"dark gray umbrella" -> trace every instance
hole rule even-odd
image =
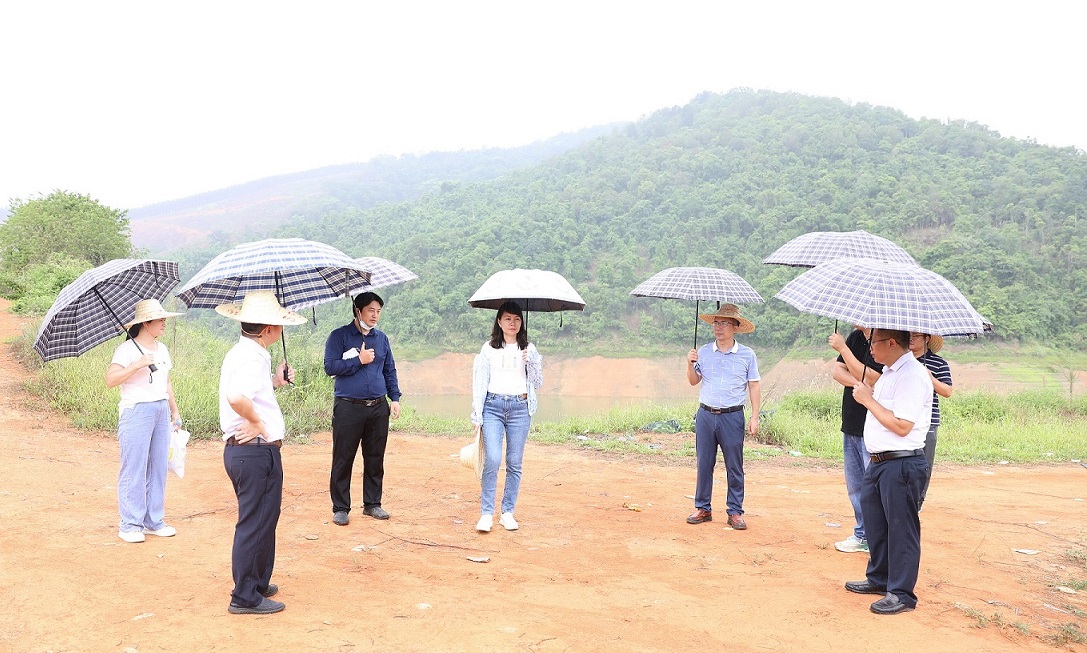
[[[992,327],[945,277],[913,264],[891,263],[881,260],[844,258],[823,263],[803,273],[783,287],[775,296],[803,312],[844,321],[867,328],[877,328],[919,332],[943,336],[980,334]]]
[[[123,333],[124,325],[133,319],[135,306],[140,300],[149,299],[164,300],[179,281],[178,266],[174,261],[140,259],[116,259],[86,271],[62,290],[44,318],[33,346],[44,361],[78,356],[113,337]]]
[[[694,348],[697,348],[697,339],[699,307],[700,301],[713,301],[729,303],[764,303],[763,299],[748,282],[733,272],[724,269],[703,267],[676,267],[666,269],[653,275],[630,292],[632,296],[688,300],[696,301],[695,314]]]
[[[915,260],[902,248],[889,240],[862,230],[847,232],[810,232],[790,240],[765,259],[762,263],[801,267],[812,267],[839,258],[870,258],[895,263],[916,264]]]

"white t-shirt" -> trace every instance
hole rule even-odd
[[[154,350],[144,348],[144,353],[140,352],[134,340],[129,339],[117,346],[111,362],[125,368],[145,354],[153,356],[157,371],[151,374],[148,367],[141,368],[119,385],[120,392],[119,413],[139,403],[159,401],[168,399],[168,373],[172,368],[172,360],[165,345],[157,341]]]
[[[241,336],[239,341],[226,355],[222,365],[219,388],[219,416],[224,441],[233,435],[247,421],[234,411],[227,399],[231,394],[238,394],[246,397],[252,401],[255,410],[268,430],[259,437],[266,442],[281,440],[285,437],[285,425],[283,416],[274,393],[271,374],[271,357],[267,350],[251,339]]]
[[[519,395],[527,393],[527,380],[526,367],[522,351],[515,343],[506,343],[502,349],[495,349],[489,343],[485,343],[480,351],[487,359],[490,366],[490,377],[487,392],[496,394]]]
[[[914,426],[906,436],[899,436],[885,427],[869,412],[866,418],[864,430],[864,442],[868,453],[878,453],[897,450],[916,450],[924,447],[931,420],[932,400],[933,391],[931,377],[926,367],[917,360],[910,351],[906,351],[894,364],[884,367],[883,373],[876,382],[873,391],[874,399],[893,413],[895,417],[912,422]]]

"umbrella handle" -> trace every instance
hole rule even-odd
[[[285,364],[283,374],[283,380],[292,385],[294,384],[288,378],[288,370],[289,366],[286,347],[286,331],[284,328],[281,334],[281,342]],[[276,296],[277,300],[281,306],[285,306],[281,297],[280,274],[277,269],[274,274],[276,289]]]
[[[699,319],[698,314],[699,300],[696,299],[695,321],[694,338],[692,349],[697,350],[697,339],[698,325]]]

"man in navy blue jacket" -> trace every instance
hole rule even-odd
[[[361,445],[363,461],[363,513],[378,519],[389,519],[389,514],[381,507],[384,455],[388,437],[389,420],[400,416],[400,393],[394,359],[387,336],[376,328],[383,306],[383,300],[375,292],[365,292],[354,298],[353,322],[331,332],[325,346],[324,368],[326,373],[334,378],[334,403],[332,424],[333,446],[330,488],[334,524],[347,525],[351,508],[350,485],[355,456]]]

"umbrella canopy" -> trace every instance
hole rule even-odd
[[[696,301],[695,312],[694,347],[697,347],[698,317],[698,306],[700,301],[713,301],[731,303],[764,303],[763,299],[752,286],[737,274],[724,269],[703,267],[675,267],[662,270],[637,286],[630,294],[634,296],[673,299],[692,300]]]
[[[368,283],[361,287],[353,290],[364,291],[377,289],[394,285],[417,279],[417,275],[405,267],[386,259],[375,257],[362,257],[355,260],[362,268],[370,273],[370,278]]]
[[[132,320],[136,304],[143,299],[164,300],[179,281],[178,264],[172,261],[140,259],[117,259],[86,271],[62,290],[44,318],[33,347],[45,361],[78,356],[122,332],[124,324]]]
[[[564,277],[556,272],[541,270],[514,269],[501,271],[494,274],[473,294],[468,303],[474,308],[487,308],[496,310],[507,301],[516,301],[524,311],[538,312],[551,312],[571,310],[584,310],[585,302]]]
[[[764,260],[763,264],[773,264],[797,267],[812,267],[839,258],[868,258],[890,262],[917,265],[916,261],[902,248],[889,240],[862,230],[847,232],[811,232],[797,237],[784,244]]]
[[[666,269],[653,275],[629,293],[634,296],[703,301],[715,301],[731,303],[764,303],[763,299],[750,284],[737,274],[723,269],[703,267],[675,267]]]
[[[941,275],[912,264],[886,262],[882,260],[845,258],[823,263],[803,273],[784,287],[774,296],[803,312],[835,319],[864,327],[912,331],[944,336],[978,334],[985,331],[987,323],[960,292]]]
[[[177,295],[185,305],[191,308],[214,308],[222,304],[242,302],[246,294],[255,290],[272,290],[284,308],[296,310],[331,301],[368,282],[371,275],[360,264],[339,250],[323,243],[295,238],[285,239],[268,239],[239,245],[215,257],[187,282]]]

